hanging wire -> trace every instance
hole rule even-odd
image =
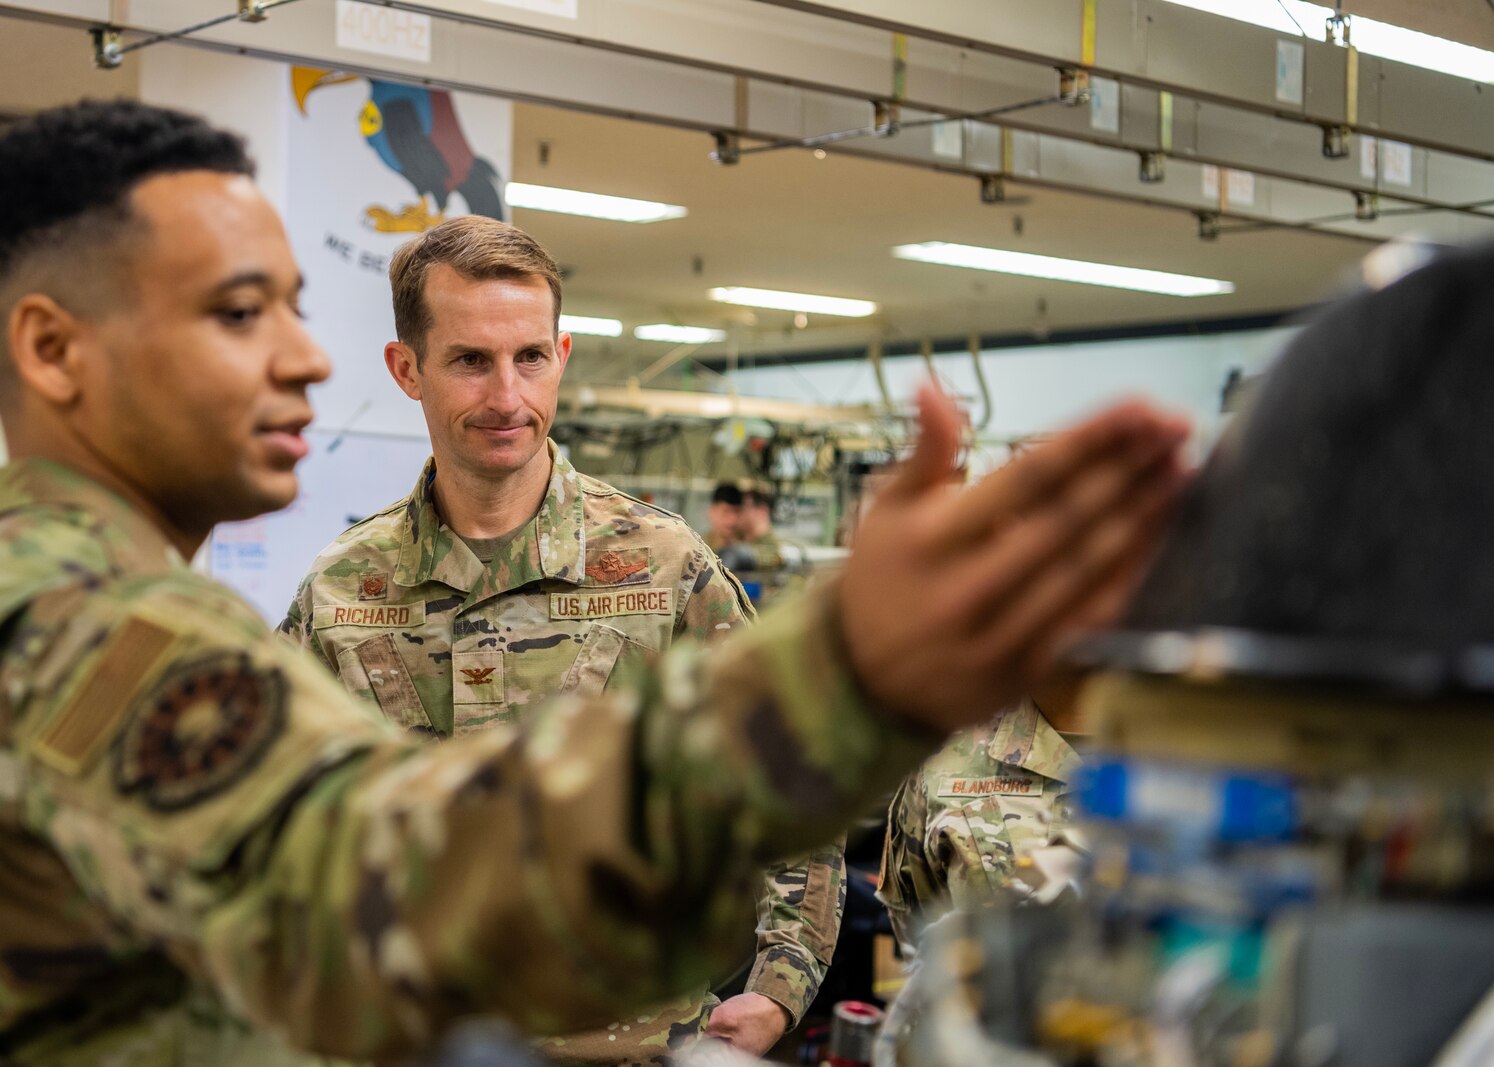
[[[1300,35],[1304,38],[1308,36],[1305,30],[1287,5],[1286,0],[1277,0],[1283,11],[1296,27]],[[1489,0],[1490,4],[1494,4],[1494,0]]]
[[[231,21],[239,21],[243,18],[239,12],[234,12],[171,32],[153,34],[114,50],[113,55],[117,57],[157,44],[177,40]],[[254,14],[261,14],[278,7],[297,2],[297,0],[265,0],[254,7]]]

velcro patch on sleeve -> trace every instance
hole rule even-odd
[[[39,760],[63,774],[76,777],[87,771],[119,727],[132,695],[156,669],[179,636],[176,631],[141,617],[130,617],[110,642],[84,682],[34,741],[31,749]]]
[[[550,620],[581,620],[632,615],[673,614],[674,589],[638,588],[609,589],[584,588],[572,593],[552,594],[550,600]]]
[[[146,806],[164,813],[184,810],[224,791],[252,771],[285,728],[288,685],[279,668],[259,666],[245,652],[211,651],[175,665],[132,702],[132,712],[113,752],[114,784],[121,793],[138,796]]]
[[[355,604],[329,604],[315,606],[313,613],[313,628],[318,630],[338,626],[376,627],[390,629],[413,627],[422,625],[426,618],[425,603],[395,605],[367,603]]]
[[[937,795],[941,798],[972,798],[994,796],[1040,796],[1043,791],[1043,782],[1039,777],[1025,774],[978,777],[948,777],[942,779]]]

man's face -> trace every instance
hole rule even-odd
[[[772,529],[771,509],[765,502],[745,501],[741,510],[740,530],[743,536],[756,539]]]
[[[297,310],[301,279],[277,214],[248,177],[196,171],[149,178],[132,192],[131,209],[146,227],[128,251],[127,299],[89,319],[89,308],[74,309],[87,320],[82,334],[87,378],[73,417],[81,435],[126,480],[157,502],[167,516],[183,529],[204,532],[214,522],[245,518],[289,505],[297,493],[296,464],[308,453],[302,432],[313,416],[306,389],[330,374],[328,359],[305,330]]]
[[[714,538],[729,541],[738,539],[741,507],[724,501],[716,501],[709,504],[707,514],[710,531]]]
[[[445,264],[436,264],[426,274],[424,296],[433,321],[425,339],[423,364],[403,379],[391,360],[391,368],[407,394],[421,401],[439,467],[455,464],[479,478],[506,480],[513,473],[549,466],[545,442],[556,413],[558,386],[571,349],[570,334],[556,334],[553,295],[545,279],[534,277],[478,281],[469,279]]]

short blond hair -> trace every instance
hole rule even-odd
[[[397,338],[416,352],[417,364],[424,359],[424,343],[433,321],[424,293],[426,273],[432,264],[446,264],[466,278],[480,281],[515,278],[541,277],[551,288],[557,330],[562,302],[561,273],[556,263],[540,244],[523,231],[507,223],[486,216],[468,215],[444,221],[397,249],[389,266]]]

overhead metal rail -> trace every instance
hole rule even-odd
[[[1059,78],[1052,69],[985,53],[956,54],[951,43],[909,39],[899,60],[887,32],[785,9],[763,19],[765,0],[616,0],[584,6],[576,22],[505,8],[501,19],[487,0],[381,4],[432,17],[432,63],[368,55],[337,46],[331,3],[295,3],[260,21],[224,20],[181,40],[193,46],[316,65],[699,130],[742,149],[741,142],[790,143],[842,130],[869,131],[869,136],[841,141],[838,151],[977,176],[998,203],[1001,179],[1187,210],[1199,216],[1201,235],[1218,234],[1221,217],[1270,226],[1304,226],[1376,240],[1416,230],[1463,240],[1494,234],[1485,202],[1494,196],[1494,168],[1481,160],[1415,147],[1406,188],[1362,177],[1358,159],[1324,160],[1311,126],[1120,85],[1114,133],[1093,130],[1089,107],[1031,106],[1002,117],[1002,127],[968,117],[1010,101],[1054,100]],[[129,24],[113,26],[122,39],[165,34],[202,16],[201,0],[131,0]],[[0,13],[94,28],[104,25],[117,6],[104,0],[0,3]],[[1245,196],[1226,173],[1209,177],[1203,167],[1219,163],[1250,177]],[[1266,32],[1213,17],[1212,28]],[[1150,160],[1162,180],[1143,181]],[[1144,8],[1148,0],[1128,0],[1117,7]],[[942,97],[939,107],[926,107],[924,97]],[[965,6],[946,0],[933,10]]]
[[[759,3],[946,45],[1035,63],[1073,66],[1138,87],[1145,87],[1320,126],[1337,125],[1426,147],[1494,161],[1494,97],[1483,84],[1368,55],[1328,41],[1292,36],[1157,0],[1048,0],[1037,19],[1028,0],[921,0],[913,9],[903,0],[750,0]],[[1301,100],[1283,99],[1277,79],[1278,42],[1285,39],[1303,49]]]

